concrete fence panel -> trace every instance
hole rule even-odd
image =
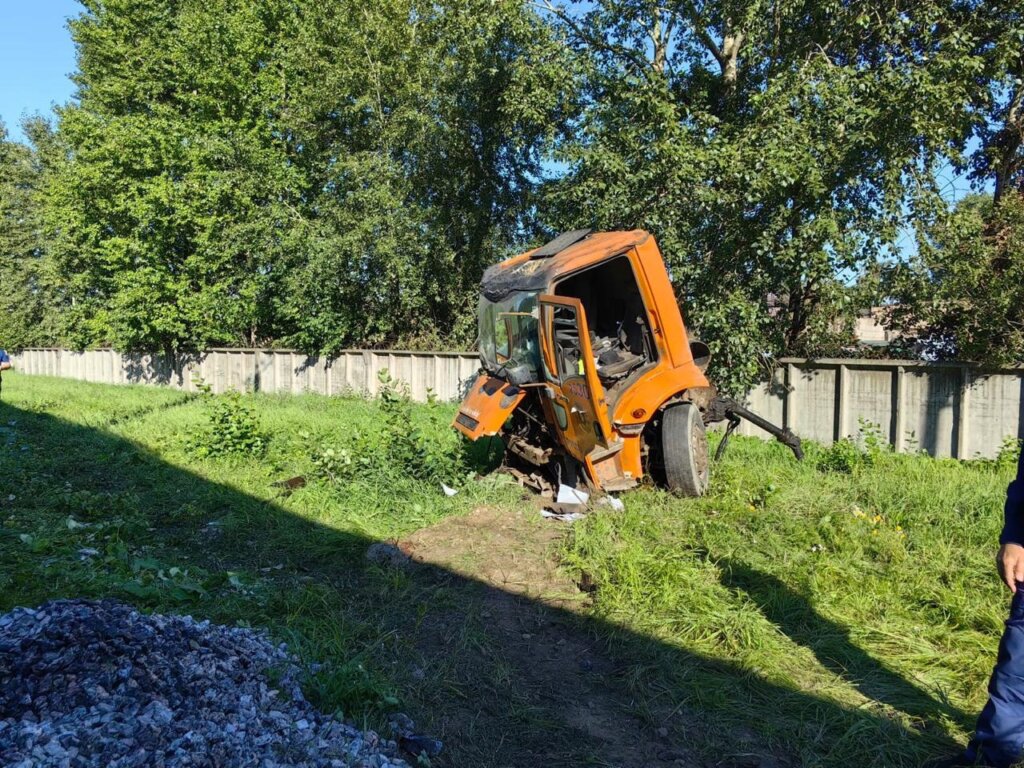
[[[899,451],[924,450],[933,455],[966,458],[995,455],[1007,438],[1024,437],[1024,369],[1015,367],[986,373],[966,364],[883,360],[783,359],[768,383],[755,387],[746,398],[754,410],[803,437],[827,444],[844,437],[861,437],[866,430],[876,431]],[[393,350],[347,350],[333,357],[313,357],[289,350],[213,349],[204,354],[184,357],[174,369],[160,354],[121,354],[111,350],[72,351],[56,349],[30,349],[13,356],[20,372],[115,384],[158,384],[195,391],[198,377],[218,393],[232,389],[279,393],[359,394],[373,396],[379,392],[379,371],[386,370],[391,377],[406,383],[414,400],[458,400],[478,372],[478,358],[472,352],[417,352]],[[744,422],[739,433],[767,437],[762,431]]]
[[[13,356],[16,367],[22,373],[56,376],[97,383],[163,385],[195,392],[200,381],[217,393],[234,390],[297,394],[307,392],[329,395],[350,394],[376,395],[379,390],[379,373],[383,371],[408,385],[412,397],[422,402],[433,396],[442,400],[458,400],[479,369],[478,355],[471,352],[426,352],[362,350],[344,351],[333,357],[309,356],[290,350],[242,349],[212,349],[201,355],[185,355],[174,369],[160,354],[123,354],[107,349],[79,352],[57,349],[27,349]]]
[[[1024,368],[1011,368],[995,371],[982,371],[968,364],[888,360],[791,360],[783,360],[770,382],[756,387],[747,398],[752,408],[803,437],[827,444],[845,437],[862,438],[866,432],[877,432],[899,451],[923,450],[932,455],[962,458],[993,457],[1007,439],[1024,437],[1024,420],[1022,416]],[[769,436],[745,422],[739,430],[740,434]]]

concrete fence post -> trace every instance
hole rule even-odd
[[[904,408],[905,370],[904,366],[898,365],[893,369],[892,422],[893,433],[891,442],[896,452],[902,452],[905,448],[906,421]]]
[[[847,437],[849,429],[848,420],[849,392],[849,368],[845,365],[841,364],[836,367],[836,402],[834,410],[834,418],[835,422],[834,431],[834,440],[838,441]]]
[[[961,380],[958,395],[958,402],[956,450],[956,458],[961,459],[968,458],[967,454],[970,424],[969,413],[971,383],[971,371],[965,364],[961,369]]]
[[[798,369],[795,364],[789,363],[785,365],[784,383],[785,388],[783,406],[783,427],[791,429],[794,429],[795,421],[794,400],[795,402],[795,384],[798,373]]]

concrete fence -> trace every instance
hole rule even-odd
[[[233,389],[277,393],[361,394],[376,395],[379,386],[378,373],[385,369],[393,378],[406,382],[413,398],[422,401],[433,395],[445,401],[459,398],[467,381],[474,377],[480,365],[476,353],[465,353],[352,350],[330,358],[310,356],[288,350],[212,349],[201,355],[183,357],[173,369],[162,355],[122,354],[112,350],[92,350],[77,352],[59,349],[27,349],[11,357],[17,369],[23,373],[47,375],[107,384],[160,384],[195,392],[199,379],[217,394]]]
[[[984,373],[969,365],[904,361],[823,359],[813,361],[789,359],[782,361],[771,382],[755,388],[747,398],[752,409],[804,437],[828,444],[839,438],[859,435],[863,424],[869,424],[899,450],[925,450],[933,455],[966,458],[995,455],[1006,438],[1024,436],[1024,369],[1013,368]],[[443,400],[458,399],[478,369],[477,355],[467,352],[345,351],[332,358],[312,357],[286,350],[217,349],[181,361],[174,371],[160,355],[123,355],[108,349],[77,352],[55,349],[28,349],[13,357],[20,372],[115,384],[162,384],[194,391],[197,376],[219,393],[232,389],[272,392],[337,394],[346,393],[376,394],[380,369],[407,383],[414,399],[425,400],[430,393]],[[739,434],[765,436],[761,431],[744,422]]]
[[[784,359],[770,383],[756,387],[747,398],[752,408],[769,419],[789,427],[799,436],[828,444],[845,437],[859,437],[865,429],[876,430],[899,451],[925,450],[932,455],[965,458],[994,456],[1007,438],[1024,437],[1024,396],[1024,369],[1016,367],[985,373],[968,364],[906,361],[822,359],[812,361]],[[766,436],[760,430],[745,423],[739,433]]]

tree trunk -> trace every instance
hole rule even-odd
[[[738,78],[738,56],[745,38],[743,32],[731,32],[727,31],[724,37],[722,48],[722,58],[720,62],[723,79],[727,92],[731,95],[735,92]]]
[[[652,67],[659,75],[664,73],[667,59],[667,27],[663,24],[661,11],[657,9],[654,12],[654,23],[650,33],[653,47]]]

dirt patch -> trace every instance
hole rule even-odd
[[[594,631],[595,623],[586,610],[590,599],[557,564],[557,548],[569,529],[565,524],[540,518],[535,507],[526,502],[520,511],[483,508],[419,531],[399,543],[399,547],[436,579],[451,607],[418,623],[415,645],[427,675],[447,679],[439,694],[424,691],[422,718],[451,746],[442,763],[453,766],[612,766],[626,768],[778,765],[762,752],[767,761],[738,762],[721,755],[711,763],[699,756],[703,733],[702,718],[664,700],[654,691],[636,689],[637,670],[651,663],[622,653],[604,634]]]
[[[528,598],[552,606],[567,607],[584,602],[585,597],[576,585],[558,566],[556,551],[567,530],[565,524],[541,518],[534,508],[512,511],[481,507],[466,515],[447,518],[436,525],[416,532],[400,542],[399,546],[414,562],[432,565],[483,583],[505,593]]]

